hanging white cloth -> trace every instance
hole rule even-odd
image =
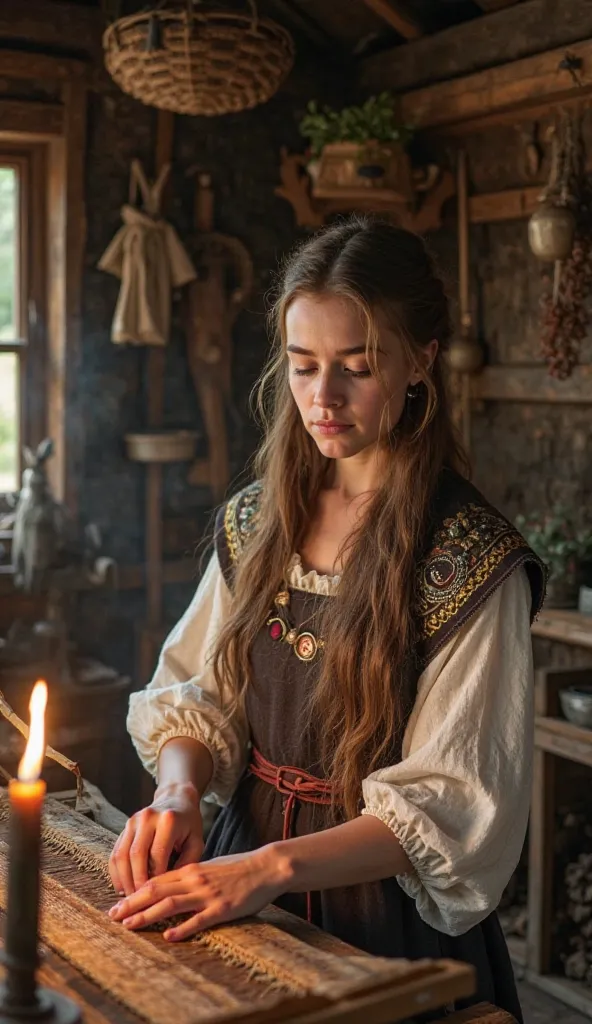
[[[130,190],[130,202],[122,207],[123,225],[114,237],[98,264],[99,269],[114,274],[122,280],[112,325],[111,338],[114,343],[129,343],[139,345],[165,345],[169,338],[172,289],[186,284],[197,276],[195,269],[174,228],[159,216],[162,191],[170,170],[170,163],[163,167],[157,180],[149,185],[139,161],[134,160],[131,167]],[[139,187],[142,195],[144,209],[140,210],[134,205]]]

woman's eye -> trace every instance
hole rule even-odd
[[[292,367],[292,373],[297,376],[306,376],[310,375],[314,372],[314,368],[307,368],[305,369]]]
[[[350,369],[346,367],[345,372],[354,377],[359,378],[366,378],[371,376],[371,370],[369,369],[355,371]]]

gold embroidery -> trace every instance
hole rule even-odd
[[[513,550],[526,549],[526,543],[519,533],[494,510],[469,503],[453,517],[446,519],[436,534],[432,549],[418,568],[418,610],[422,620],[422,636],[429,639],[455,616],[489,579],[494,571]]]
[[[463,507],[452,517],[445,519],[436,533],[430,551],[418,567],[417,608],[421,621],[420,635],[428,642],[464,609],[469,601],[479,601],[479,592],[499,566],[514,552],[524,552],[518,559],[538,561],[516,529],[494,509],[472,503]],[[255,482],[237,494],[228,502],[224,517],[224,532],[231,562],[236,565],[246,540],[257,529],[262,488],[261,482]],[[511,567],[517,563],[515,555]]]
[[[224,530],[229,553],[232,564],[236,563],[246,540],[253,533],[257,526],[260,500],[262,489],[261,483],[256,481],[233,497],[227,504],[224,517]]]

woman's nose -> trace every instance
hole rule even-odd
[[[328,408],[338,406],[343,403],[343,397],[340,393],[338,383],[333,375],[329,373],[320,373],[316,379],[316,388],[314,396],[315,404],[322,408]]]

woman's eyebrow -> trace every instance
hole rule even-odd
[[[341,356],[347,356],[364,354],[365,356],[367,350],[365,345],[362,345],[336,351],[336,355]],[[299,346],[293,345],[287,345],[287,351],[291,353],[307,356],[314,356],[315,353]]]

